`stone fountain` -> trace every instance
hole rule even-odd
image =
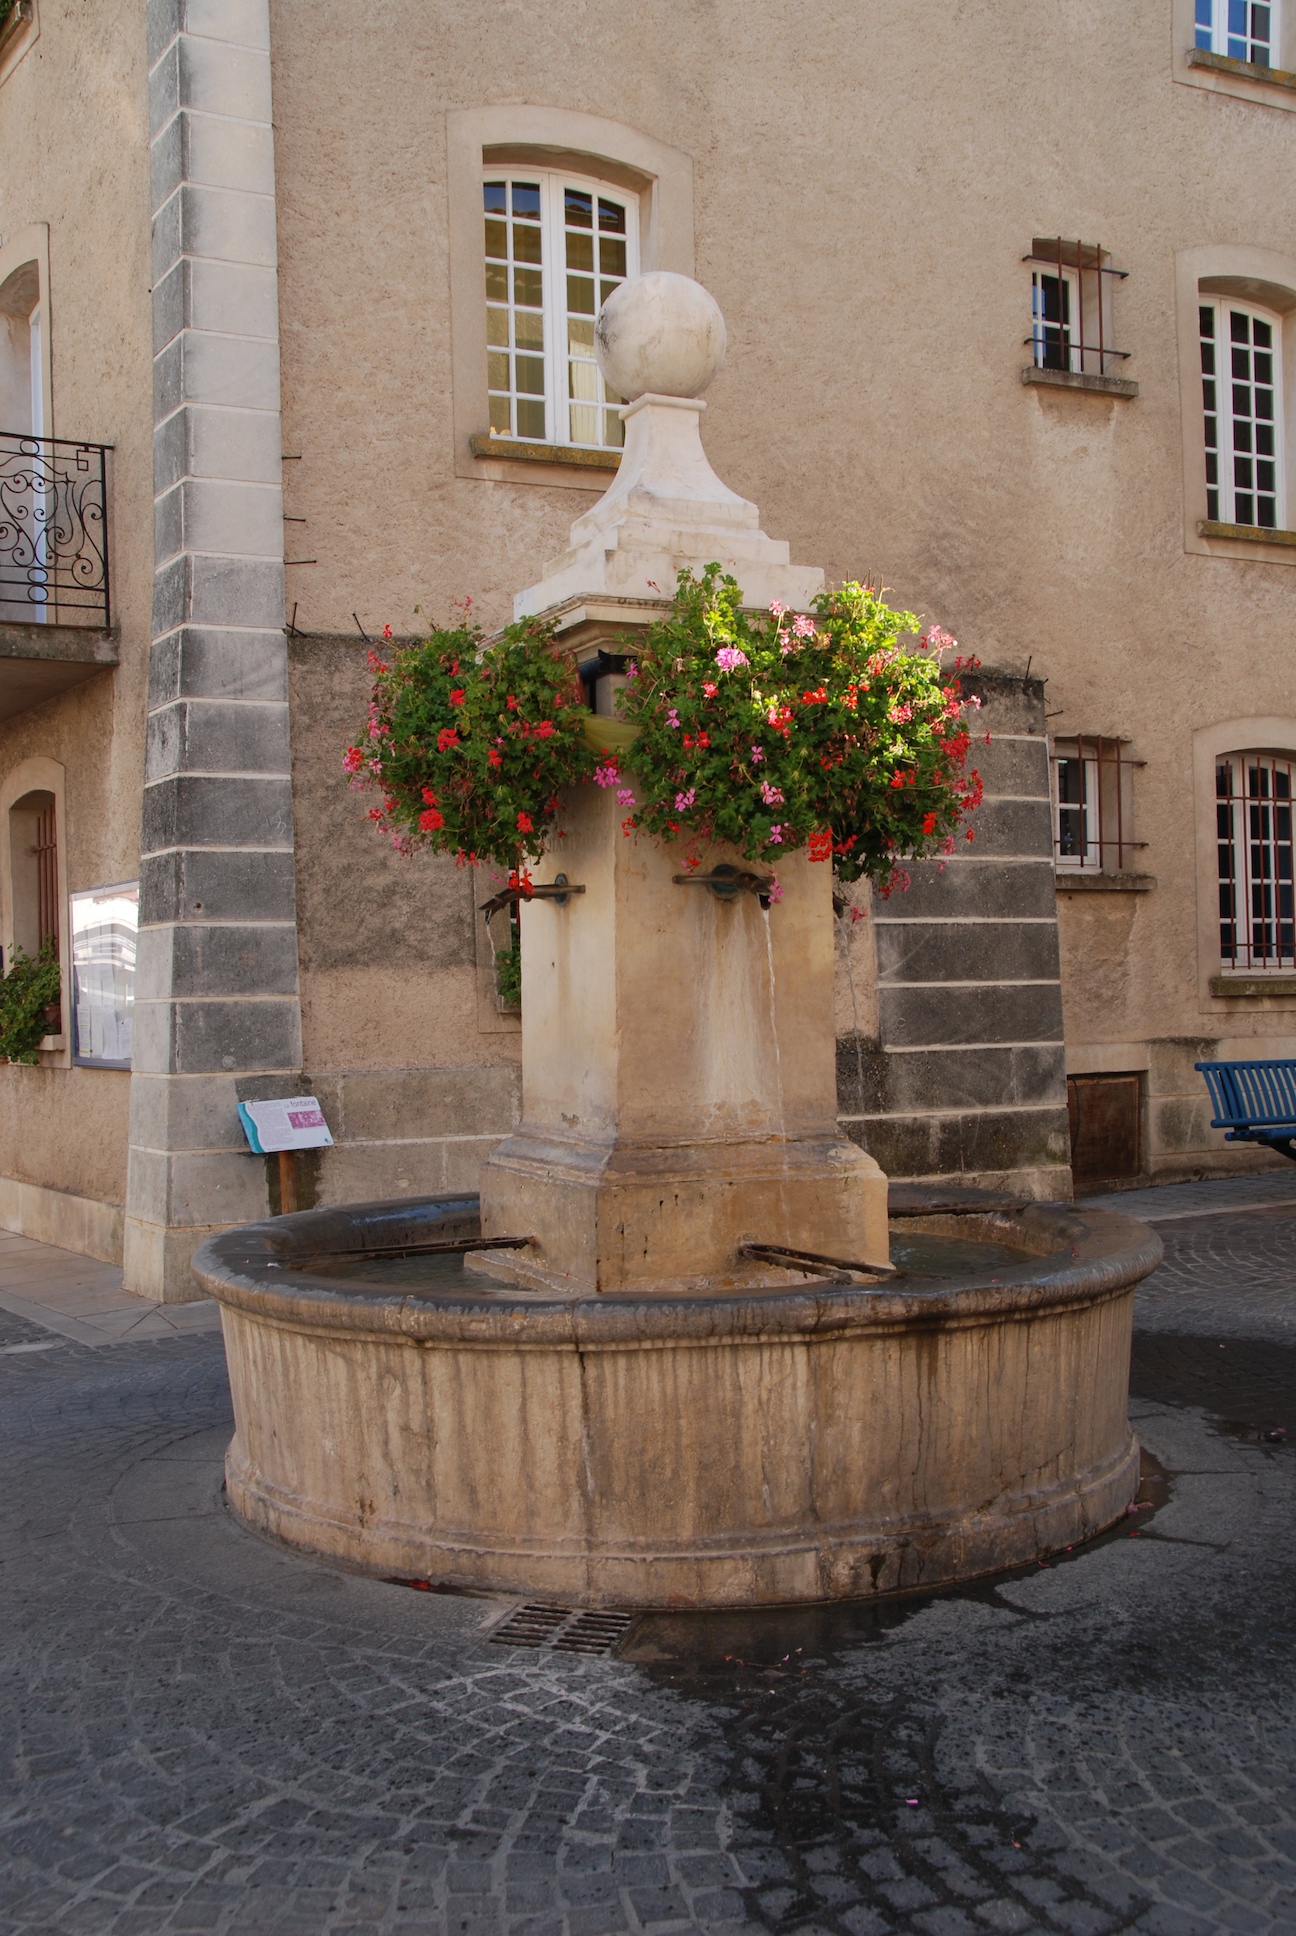
[[[612,791],[585,786],[563,803],[565,837],[543,884],[561,891],[522,904],[523,1110],[520,1126],[487,1159],[479,1197],[363,1205],[287,1216],[209,1239],[193,1260],[196,1277],[221,1302],[237,1426],[226,1464],[230,1504],[247,1523],[284,1541],[389,1574],[593,1605],[734,1606],[853,1597],[964,1578],[1075,1544],[1121,1515],[1136,1490],[1138,1457],[1125,1409],[1134,1284],[1159,1261],[1159,1241],[1130,1218],[946,1192],[908,1201],[904,1249],[945,1244],[944,1268],[891,1268],[886,1178],[836,1126],[830,869],[796,854],[778,868],[782,900],[766,906],[740,857],[715,848],[707,886],[682,878],[681,856],[623,836]],[[626,448],[615,484],[572,528],[570,548],[515,602],[518,614],[545,613],[579,665],[613,654],[667,605],[678,569],[718,562],[740,581],[748,604],[803,609],[823,582],[760,530],[758,511],[715,477],[700,443],[701,394],[724,358],[724,321],[708,293],[686,278],[657,273],[621,287],[599,316],[598,355],[610,387],[625,396]],[[612,672],[598,686],[593,735],[625,749]]]

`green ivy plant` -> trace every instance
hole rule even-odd
[[[521,1009],[521,939],[520,928],[515,907],[509,913],[510,946],[499,948],[493,957],[498,995],[503,1007],[507,1009]]]
[[[37,1065],[39,1042],[50,1031],[42,1011],[59,1003],[61,995],[60,971],[53,939],[47,938],[34,959],[18,946],[13,949],[9,971],[0,982],[0,1056],[13,1063]]]

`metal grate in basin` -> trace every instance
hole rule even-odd
[[[628,1612],[593,1609],[578,1610],[542,1603],[527,1603],[511,1611],[489,1636],[492,1643],[509,1646],[568,1652],[596,1656],[609,1656],[632,1625],[635,1616]]]

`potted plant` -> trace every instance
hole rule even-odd
[[[17,1064],[37,1065],[41,1040],[61,1025],[61,976],[53,938],[47,938],[34,959],[17,945],[12,951],[9,969],[0,982],[0,1057]]]

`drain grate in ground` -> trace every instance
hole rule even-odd
[[[632,1625],[634,1613],[592,1609],[579,1610],[541,1603],[527,1603],[513,1610],[489,1635],[491,1642],[496,1644],[600,1656],[610,1655]]]

